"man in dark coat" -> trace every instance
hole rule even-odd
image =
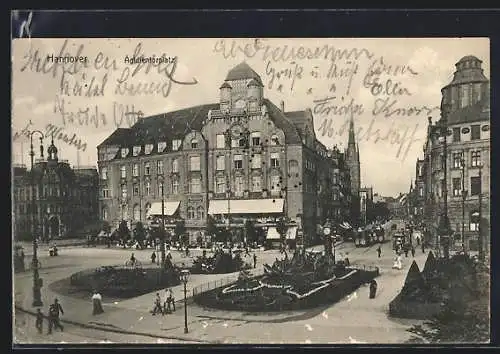
[[[379,258],[381,258],[381,248],[379,245],[377,249],[378,257]]]
[[[376,281],[373,279],[370,283],[369,298],[371,299],[375,298],[376,293],[378,285]]]
[[[65,328],[61,325],[60,320],[60,314],[64,314],[63,308],[62,307],[58,301],[57,297],[54,301],[54,303],[50,305],[49,310],[49,321],[48,334],[51,334],[53,328],[59,328],[62,332]]]

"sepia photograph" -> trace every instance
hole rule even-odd
[[[490,40],[484,38],[32,38],[12,39],[11,175],[13,344],[296,344],[476,344],[490,342]]]

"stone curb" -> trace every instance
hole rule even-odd
[[[153,338],[164,339],[168,339],[179,340],[189,342],[197,342],[203,344],[220,344],[220,341],[211,341],[189,338],[174,336],[165,336],[149,333],[132,331],[116,328],[112,328],[101,326],[87,324],[66,319],[62,319],[61,322],[72,325],[88,329],[93,329],[105,332],[110,332],[131,335],[143,336]],[[17,305],[16,304],[15,309],[21,312],[34,316],[36,316],[35,312],[27,310]]]

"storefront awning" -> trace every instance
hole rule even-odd
[[[280,239],[280,236],[275,227],[269,227],[268,230],[266,238],[269,239],[273,240]],[[286,239],[290,240],[294,240],[296,237],[298,227],[294,226],[293,226],[288,228],[286,236]]]
[[[246,200],[224,200],[210,200],[208,214],[212,215],[235,214],[255,214],[278,213],[283,213],[284,199],[250,199]]]
[[[177,210],[180,204],[180,201],[174,201],[172,202],[164,202],[164,204],[163,215],[168,216],[172,216]],[[147,217],[152,216],[161,216],[162,214],[162,203],[160,202],[156,202],[152,203],[151,207],[147,213]]]

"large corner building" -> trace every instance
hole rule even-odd
[[[305,243],[312,243],[317,236],[316,228],[328,218],[350,222],[351,190],[351,177],[346,159],[359,159],[356,147],[349,144],[349,157],[335,147],[329,149],[316,139],[311,110],[286,111],[283,102],[278,107],[264,96],[264,87],[260,76],[244,62],[231,69],[219,89],[220,100],[216,103],[197,106],[141,119],[129,129],[118,129],[98,146],[98,161],[100,172],[100,201],[101,217],[116,226],[121,221],[151,223],[161,215],[166,216],[166,228],[172,228],[178,220],[183,219],[191,239],[204,234],[207,226],[207,215],[212,216],[218,227],[241,228],[246,220],[251,220],[267,234],[267,238],[276,238],[276,220],[284,215],[291,220],[290,239],[302,234]]]
[[[490,229],[490,88],[489,81],[483,73],[481,60],[473,56],[465,56],[457,62],[453,80],[442,89],[442,102],[451,108],[446,121],[447,141],[447,156],[444,156],[444,140],[442,134],[436,134],[437,128],[441,126],[442,120],[433,124],[430,118],[426,143],[424,147],[424,158],[417,160],[415,187],[411,189],[413,194],[411,212],[413,216],[431,226],[432,241],[439,246],[438,226],[440,215],[444,208],[444,192],[447,188],[448,214],[451,226],[454,232],[453,239],[455,246],[460,247],[463,239],[467,249],[477,249],[480,238],[487,251]],[[445,181],[444,166],[447,172]]]

